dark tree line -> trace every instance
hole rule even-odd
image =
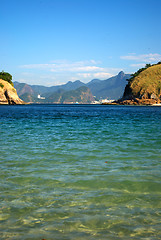
[[[0,71],[0,79],[4,80],[8,82],[13,86],[12,77],[12,75],[6,72],[2,71],[1,73]]]
[[[133,74],[131,74],[131,78],[127,79],[127,80],[129,83],[132,82],[133,79],[137,76],[143,71],[148,68],[155,65],[161,64],[161,62],[156,63],[158,64],[152,64],[154,65],[148,64],[146,64],[144,68],[140,68],[138,71]]]

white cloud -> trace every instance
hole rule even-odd
[[[31,69],[45,69],[49,68],[54,67],[55,64],[29,64],[27,65],[23,65],[19,66],[20,68]]]
[[[119,57],[124,60],[128,60],[139,61],[147,63],[151,63],[153,62],[160,61],[161,59],[161,55],[157,53],[148,53],[150,54],[135,55],[135,54],[124,56]]]
[[[132,64],[129,66],[133,67],[142,68],[140,67],[145,67],[145,63],[140,63],[136,64]]]
[[[92,74],[90,73],[77,73],[77,77],[78,76],[82,78],[86,78],[84,79],[88,78],[92,78]]]
[[[75,66],[70,65],[66,66],[58,66],[49,70],[52,72],[77,72],[82,71],[80,72],[84,71],[91,72],[98,71],[102,71],[105,69],[95,66],[81,66],[83,67],[79,66]]]
[[[54,61],[49,63],[35,64],[30,64],[18,66],[24,71],[22,72],[28,72],[33,75],[31,77],[26,75],[26,81],[32,83],[30,82],[34,82],[34,84],[56,85],[69,81],[74,81],[79,79],[80,80],[86,82],[90,81],[91,79],[98,78],[103,80],[115,75],[119,73],[118,72],[122,70],[123,69],[117,68],[107,68],[102,65],[104,64],[99,61],[92,60],[78,61],[73,62],[65,60],[56,60]]]
[[[112,77],[113,75],[109,73],[105,72],[100,72],[102,73],[99,72],[97,73],[92,74],[94,75],[94,78],[99,78],[103,79]]]
[[[106,68],[94,65],[92,65],[92,64],[94,60],[81,62],[72,62],[74,63],[65,62],[63,59],[62,63],[60,60],[56,65],[56,63],[48,64],[32,64],[19,66],[22,68],[28,69],[43,70],[49,73],[52,72],[53,72],[56,74],[74,73],[78,75],[79,76],[85,77],[85,78],[93,76],[96,77],[101,76],[101,78],[111,76],[118,73],[118,72],[122,70],[119,68]]]
[[[92,60],[80,61],[72,62],[65,60],[56,60],[51,63],[37,64],[31,64],[18,66],[23,69],[28,69],[38,71],[45,71],[49,73],[53,72],[58,74],[77,73],[82,73],[82,76],[89,76],[90,78],[90,73],[95,73],[95,76],[97,76],[99,72],[100,74],[98,75],[105,76],[111,76],[119,72],[121,70],[117,68],[106,68],[99,66],[102,63],[99,61]]]
[[[113,74],[105,72],[98,72],[94,73],[78,73],[77,75],[82,78],[87,79],[95,79],[93,78],[105,79],[109,78],[113,76]]]
[[[52,63],[39,64],[35,64],[21,65],[20,68],[28,69],[32,69],[47,70],[53,72],[69,72],[86,71],[103,71],[103,69],[95,65],[99,64],[101,63],[94,60],[84,61],[71,62],[64,60],[57,60]]]

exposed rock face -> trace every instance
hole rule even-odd
[[[24,103],[18,96],[15,88],[9,83],[8,82],[1,79],[0,80],[0,104],[8,104],[12,105],[19,104],[24,104]]]

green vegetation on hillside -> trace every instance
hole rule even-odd
[[[82,86],[75,90],[68,91],[64,93],[63,93],[61,101],[64,102],[82,102],[82,101],[86,103],[90,103],[90,94],[89,96],[85,96],[85,93],[88,93],[88,88],[86,86]],[[84,98],[83,99],[82,98],[84,94]]]
[[[3,88],[5,86],[1,83],[0,82],[0,87]]]
[[[0,71],[0,79],[4,80],[8,82],[13,86],[12,77],[12,75],[6,72],[2,71],[1,73]]]
[[[124,96],[124,98],[132,97],[137,98],[147,98],[145,99],[156,98],[161,99],[161,62],[160,62],[157,64],[152,65],[148,64],[143,68],[139,69],[136,73],[135,72],[132,76],[128,81],[128,83],[125,89]]]
[[[64,89],[60,89],[60,90],[56,92],[51,94],[51,95],[45,100],[50,102],[65,103],[73,103],[77,102],[82,103],[91,103],[92,95],[90,91],[86,86],[81,86],[83,87],[80,87],[75,90],[67,91],[62,90]]]
[[[133,74],[131,74],[131,78],[127,79],[128,82],[130,82],[142,72],[148,68],[152,66],[158,65],[161,64],[161,62],[156,63],[158,64],[152,64],[154,65],[148,64],[146,64],[144,68],[141,68]]]
[[[38,93],[33,94],[32,92],[25,92],[19,96],[26,102],[39,103],[56,103],[60,104],[67,103],[75,103],[77,102],[87,104],[85,103],[90,103],[94,100],[89,88],[85,86],[83,86],[74,90],[66,91],[63,89],[59,89],[56,91],[51,93],[47,92],[45,95],[45,93],[41,96],[45,97],[42,99],[37,97]],[[26,87],[27,90],[31,90],[29,89]],[[22,90],[21,92],[23,92]]]

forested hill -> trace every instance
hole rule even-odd
[[[160,103],[161,101],[161,62],[158,63],[153,65],[148,64],[143,68],[140,69],[132,75],[132,77],[128,80],[128,84],[125,88],[123,98],[119,101],[125,104],[129,103],[130,104],[151,104]]]

